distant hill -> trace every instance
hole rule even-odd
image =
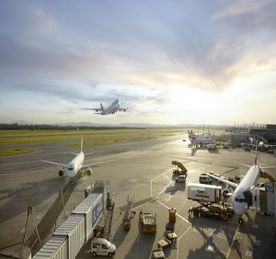
[[[56,129],[62,129],[85,128],[197,128],[201,129],[202,127],[201,125],[189,124],[179,124],[175,125],[163,124],[138,123],[131,123],[109,124],[99,124],[88,122],[72,122],[64,123],[42,124],[38,124],[21,120],[17,121],[13,121],[13,123],[8,124],[4,123],[0,123],[0,129]],[[230,126],[208,125],[204,125],[205,129],[219,128],[224,129]]]

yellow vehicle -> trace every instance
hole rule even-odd
[[[199,216],[210,217],[220,219],[227,221],[230,217],[232,217],[234,213],[233,208],[225,204],[219,203],[212,203],[210,204],[201,205],[199,206],[190,208],[188,212],[189,212],[189,215],[192,214],[197,217]]]
[[[176,209],[174,208],[170,208],[169,211],[169,222],[174,223],[176,222]]]
[[[151,233],[155,234],[157,230],[157,223],[156,225],[157,220],[157,216],[156,212],[150,213],[146,213],[141,211],[140,214],[140,220],[142,227],[143,234],[144,233]]]
[[[174,160],[173,162],[172,160],[172,165],[176,165],[177,167],[177,168],[173,170],[173,174],[176,175],[187,175],[187,170],[183,164],[181,162]]]

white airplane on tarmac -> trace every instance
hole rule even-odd
[[[106,108],[103,107],[102,103],[100,103],[100,108],[84,108],[87,110],[93,110],[97,112],[94,114],[98,114],[105,115],[114,114],[119,111],[123,111],[126,112],[128,108],[124,108],[120,107],[120,99],[116,99],[111,105]]]
[[[84,152],[82,151],[83,147],[83,137],[81,140],[81,149],[80,153],[77,153],[73,160],[66,164],[59,163],[46,160],[41,160],[44,162],[53,165],[61,167],[59,171],[59,176],[63,176],[65,172],[67,177],[68,176],[70,178],[74,177],[80,170],[85,170],[85,175],[90,176],[92,172],[91,166],[92,167],[94,167],[99,165],[102,164],[108,163],[114,161],[112,160],[106,161],[88,164],[87,165],[83,165],[84,160],[85,156]]]
[[[235,189],[234,193],[228,193],[229,196],[232,197],[233,207],[234,212],[238,215],[239,215],[239,223],[241,224],[243,221],[242,215],[247,213],[248,208],[249,210],[250,199],[252,199],[251,191],[255,188],[258,181],[260,177],[262,177],[271,179],[273,178],[266,173],[261,169],[268,168],[272,168],[270,167],[262,167],[258,164],[257,157],[256,155],[255,157],[255,161],[254,165],[250,166],[246,165],[245,166],[249,167],[249,169],[239,184],[237,184],[228,180],[224,179],[223,179],[212,174],[206,173],[205,174],[214,179],[225,184],[229,187]],[[229,190],[225,190],[226,193]]]
[[[214,144],[215,142],[215,141],[212,135],[210,134],[197,135],[191,130],[192,131],[188,131],[188,140],[189,142],[190,140],[190,144],[195,145],[200,145],[205,146],[209,144]],[[188,141],[186,139],[185,139],[183,139],[184,142]]]

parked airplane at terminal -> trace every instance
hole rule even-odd
[[[128,108],[122,108],[120,105],[120,99],[116,99],[111,105],[106,108],[100,102],[100,108],[84,108],[87,110],[93,110],[97,112],[94,114],[98,114],[105,115],[114,114],[119,111],[123,111],[126,112]]]
[[[191,130],[192,131],[188,131],[188,140],[190,141],[191,145],[195,146],[198,145],[205,146],[209,144],[213,144],[216,142],[211,134],[207,134],[197,135]],[[185,142],[186,140],[187,139],[182,140]]]
[[[234,193],[229,193],[230,196],[232,196],[233,206],[234,211],[238,216],[239,214],[239,223],[243,223],[242,215],[247,212],[248,208],[249,210],[250,199],[252,199],[252,195],[251,192],[255,187],[260,177],[269,178],[267,179],[271,179],[273,178],[261,170],[265,167],[260,167],[257,160],[257,156],[256,155],[254,165],[250,166],[249,167],[248,165],[249,169],[239,184],[237,184],[228,180],[224,179],[221,178],[209,173],[205,174],[218,181],[223,183],[232,188],[235,189]]]
[[[85,175],[90,176],[92,172],[91,166],[92,167],[94,167],[99,165],[102,164],[108,163],[114,161],[112,160],[106,161],[88,164],[87,165],[83,165],[84,160],[85,156],[84,152],[82,151],[83,147],[83,137],[81,140],[81,148],[80,153],[76,154],[72,161],[71,160],[68,164],[64,164],[50,161],[46,160],[41,160],[44,162],[49,164],[54,165],[61,167],[61,168],[59,171],[59,176],[63,176],[65,174],[69,177],[71,178],[75,176],[79,171],[84,170],[85,170]]]

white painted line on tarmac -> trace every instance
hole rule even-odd
[[[169,185],[171,185],[172,181],[170,179],[170,182],[159,192],[160,193],[153,198],[156,199],[166,190]]]
[[[236,237],[239,233],[239,228],[237,228],[235,233],[233,237],[233,239],[230,246],[229,246],[228,250],[226,254],[226,258],[229,258],[232,248],[233,245],[235,240],[236,240]]]
[[[172,182],[171,179],[170,179],[169,178],[167,174],[169,172],[165,172],[163,173],[158,175],[150,180],[150,197],[155,199],[159,197],[164,191],[171,183]],[[164,187],[159,194],[154,197],[153,196],[153,189],[152,184],[153,186],[153,180],[157,178],[159,178],[163,175],[167,175],[166,176],[168,179],[169,180],[171,181],[169,183],[169,184]]]
[[[178,213],[176,213],[177,216],[188,224],[191,225],[191,223],[186,219]],[[157,200],[158,203],[164,207],[168,209],[169,209],[169,207],[163,203],[161,201]]]
[[[167,179],[171,181],[171,178],[166,174]]]
[[[183,231],[183,234],[178,238],[177,243],[177,257],[176,258],[178,259],[179,257],[179,249],[180,251],[179,247],[179,243],[182,238],[192,227],[192,225],[190,225],[184,233]]]
[[[153,190],[152,186],[153,180],[160,177],[164,174],[167,174],[165,173],[167,172],[163,173],[159,175],[158,175],[150,180],[150,196],[152,199],[153,195]]]

